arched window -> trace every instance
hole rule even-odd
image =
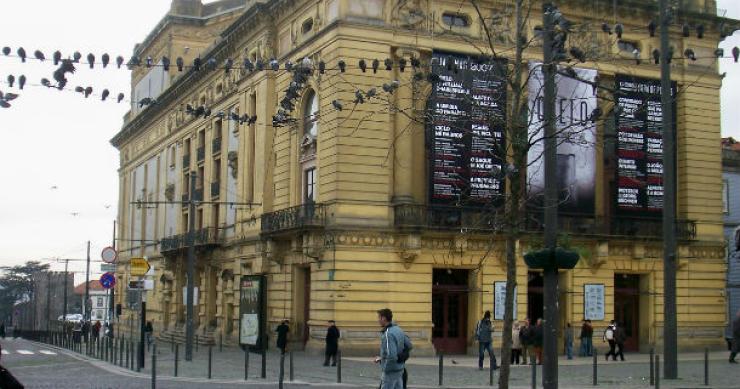
[[[304,135],[310,135],[314,139],[317,137],[318,133],[319,104],[317,94],[311,89],[307,94],[305,99],[303,112],[304,116]]]

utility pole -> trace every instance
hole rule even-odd
[[[554,15],[555,7],[550,3],[545,2],[543,6],[543,63],[542,67],[543,81],[544,153],[544,247],[553,253],[557,245],[558,204],[557,181],[557,150],[555,109],[556,99],[556,85],[555,76],[557,72],[557,65],[554,59],[553,45],[554,41]],[[556,264],[552,263],[543,269],[544,293],[543,354],[543,389],[558,389],[558,362],[557,358],[558,320],[558,273]]]
[[[66,323],[67,318],[68,296],[68,266],[69,260],[65,259],[64,282],[64,287],[63,296],[64,300],[63,307],[63,323]]]
[[[87,249],[86,266],[85,289],[85,299],[83,308],[84,316],[83,315],[84,320],[89,321],[90,319],[90,310],[88,306],[88,302],[90,298],[89,293],[89,287],[90,265],[90,241],[87,241]]]
[[[663,329],[664,355],[664,378],[669,379],[678,379],[677,344],[676,272],[676,238],[675,229],[676,208],[675,189],[676,177],[675,154],[675,136],[673,122],[673,96],[670,67],[671,53],[669,38],[669,30],[673,12],[669,8],[667,0],[660,0],[659,4],[660,10],[661,92],[662,118],[663,150],[663,218],[662,222],[663,234],[664,269],[664,325]]]
[[[112,326],[112,321],[114,316],[115,302],[114,304],[115,296],[115,287],[109,288],[110,292],[108,304],[109,305],[108,312],[108,320]],[[113,222],[113,227],[112,244],[111,246],[115,251],[116,247],[116,219]]]
[[[50,331],[50,327],[51,317],[50,313],[51,309],[51,273],[48,269],[47,272],[47,285],[46,308],[46,327],[47,335]]]
[[[191,361],[193,352],[194,324],[194,283],[195,261],[195,197],[196,179],[197,177],[195,172],[191,172],[190,181],[188,221],[188,226],[187,243],[188,247],[187,258],[187,274],[186,319],[186,333],[185,356],[185,361]]]

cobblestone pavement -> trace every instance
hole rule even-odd
[[[208,380],[208,348],[200,346],[194,354],[193,362],[182,361],[184,350],[179,346],[178,379],[185,383],[197,383],[196,387],[233,387],[237,383],[251,387],[276,387],[280,368],[280,357],[278,353],[268,351],[266,361],[266,379],[261,379],[261,355],[250,353],[248,381],[244,382],[245,355],[243,351],[227,347],[221,352],[216,346],[211,349],[212,379]],[[649,356],[644,354],[628,354],[625,362],[604,361],[603,357],[598,357],[598,386],[602,388],[649,388]],[[293,384],[284,387],[333,387],[337,381],[337,368],[322,366],[323,358],[299,352],[293,352]],[[477,370],[477,358],[466,356],[451,356],[444,359],[444,382],[442,388],[488,388],[489,370]],[[342,387],[378,388],[378,367],[367,358],[353,358],[342,359]],[[662,388],[704,388],[704,354],[681,354],[679,368],[681,380],[661,381]],[[591,358],[579,358],[569,361],[562,358],[560,362],[559,381],[561,388],[593,388],[592,381],[593,364]],[[740,368],[727,362],[727,352],[710,353],[710,388],[740,388]],[[408,364],[411,388],[438,387],[439,366],[437,358],[412,357]],[[174,374],[174,355],[170,343],[161,343],[157,352],[157,376],[162,383],[157,387],[168,387]],[[91,365],[98,369],[104,368],[107,376],[141,377],[142,383],[150,376],[152,353],[147,353],[145,369],[138,373],[97,360]],[[531,366],[512,366],[511,382],[512,388],[531,388]],[[287,383],[290,378],[290,363],[287,355],[284,366],[284,376]],[[541,367],[537,367],[538,388],[541,380]],[[178,388],[189,387],[176,384]]]

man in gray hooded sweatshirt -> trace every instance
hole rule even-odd
[[[380,364],[381,370],[381,389],[403,389],[403,374],[405,367],[405,360],[409,357],[403,350],[410,350],[411,346],[410,342],[400,327],[392,323],[393,314],[390,309],[385,308],[377,311],[379,324],[382,328],[381,334],[380,355],[375,358],[375,362]]]

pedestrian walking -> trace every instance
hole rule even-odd
[[[93,339],[94,341],[98,341],[100,336],[100,331],[102,326],[100,322],[101,321],[96,321],[96,322],[92,327],[92,333]]]
[[[89,339],[90,329],[90,322],[86,320],[84,320],[83,322],[82,320],[82,325],[81,329],[83,338],[85,343],[88,343]]]
[[[624,323],[616,323],[616,327],[614,335],[617,349],[617,351],[614,357],[616,359],[617,356],[619,356],[621,361],[625,360],[623,352],[624,348],[624,344],[627,338],[625,329],[623,328]]]
[[[485,311],[484,316],[476,325],[475,336],[479,344],[479,358],[478,362],[479,370],[483,370],[484,359],[485,351],[488,351],[488,354],[491,360],[492,367],[495,371],[497,368],[497,361],[492,349],[492,334],[494,331],[494,327],[491,321],[491,315],[490,311]]]
[[[277,343],[276,341],[277,348],[281,350],[281,354],[285,354],[287,346],[287,341],[289,329],[288,325],[289,321],[287,320],[283,320],[280,325],[276,328],[277,336]]]
[[[340,337],[340,332],[338,329],[334,320],[329,320],[327,332],[325,340],[326,344],[325,357],[324,366],[329,366],[329,360],[332,360],[331,366],[336,366],[337,360],[338,345],[338,341]]]
[[[532,347],[532,338],[531,327],[529,318],[525,318],[524,322],[520,328],[519,337],[522,347],[523,364],[527,364],[529,359],[533,358]]]
[[[733,343],[732,350],[730,354],[729,363],[739,363],[735,359],[738,353],[740,353],[740,310],[736,313],[736,317],[733,322]]]
[[[105,336],[112,338],[114,337],[114,333],[113,324],[110,322],[106,322],[105,325]]]
[[[564,335],[564,339],[565,345],[564,343],[565,354],[568,360],[573,360],[573,339],[574,335],[573,333],[573,329],[570,323],[566,323],[566,327]]]
[[[533,333],[532,339],[534,340],[532,342],[534,351],[536,358],[537,364],[540,365],[542,364],[543,339],[543,333],[542,318],[538,318],[536,324],[533,329],[529,330]]]
[[[147,344],[147,351],[149,351],[153,342],[153,326],[151,321],[147,321],[145,325],[145,336]]]
[[[374,362],[380,364],[381,372],[381,380],[380,389],[402,389],[404,385],[403,380],[406,361],[409,357],[412,346],[410,341],[399,326],[392,322],[393,314],[390,309],[385,308],[377,311],[378,317],[378,322],[381,327],[380,355],[375,358]]]
[[[6,329],[5,322],[1,322],[3,323],[0,323],[0,337],[3,339],[5,339],[6,335]]]
[[[615,349],[616,345],[615,335],[616,329],[616,324],[614,320],[611,320],[610,324],[606,328],[603,335],[603,341],[608,342],[609,346],[609,351],[605,357],[607,361],[611,355],[615,361],[616,359],[616,353]]]
[[[511,360],[511,364],[520,364],[520,359],[522,351],[522,345],[520,335],[521,326],[519,322],[514,322],[512,330],[512,347]]]
[[[592,343],[593,333],[593,329],[592,324],[590,319],[585,319],[582,324],[580,335],[580,345],[579,356],[581,357],[592,356],[593,345]]]

